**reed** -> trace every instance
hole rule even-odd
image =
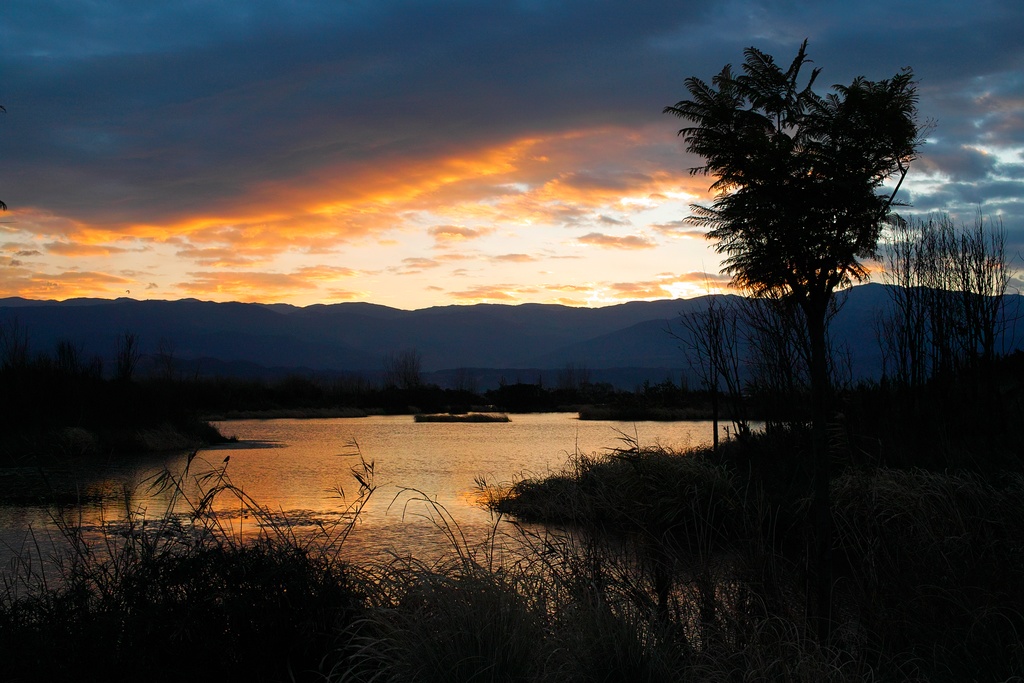
[[[372,463],[361,462],[354,475],[360,486],[349,508],[349,521],[321,527],[311,537],[301,537],[232,485],[224,464],[207,471],[192,473],[194,452],[182,474],[165,473],[148,484],[170,494],[164,514],[151,518],[131,506],[131,496],[126,492],[123,520],[104,524],[100,540],[88,536],[79,518],[59,512],[54,516],[63,541],[61,553],[23,561],[14,575],[7,575],[0,601],[0,631],[6,656],[0,658],[0,680],[123,680],[178,681],[188,678],[235,680],[317,680],[315,673],[336,629],[355,619],[363,600],[337,553],[355,516],[373,492]],[[255,523],[253,534],[244,536],[215,513],[215,499],[232,495]]]
[[[660,542],[688,545],[694,548],[716,544],[734,536],[742,523],[741,494],[736,479],[729,469],[707,457],[700,451],[681,451],[660,447],[642,447],[629,437],[623,437],[623,445],[602,456],[576,453],[563,471],[544,478],[525,478],[502,489],[488,489],[486,493],[492,510],[526,521],[549,522],[572,522],[586,527],[640,534]]]
[[[208,470],[162,475],[150,484],[169,492],[168,510],[150,519],[127,506],[120,523],[106,525],[101,543],[87,536],[79,519],[58,517],[69,552],[48,565],[29,559],[42,557],[41,542],[5,580],[0,602],[0,680],[202,680],[433,681],[833,681],[919,681],[1010,680],[1024,675],[1024,508],[1024,477],[1012,474],[993,481],[972,474],[850,469],[832,482],[838,565],[836,629],[830,641],[820,643],[804,613],[805,559],[798,553],[800,528],[791,524],[807,503],[796,498],[784,512],[775,494],[705,453],[643,448],[628,440],[603,456],[575,454],[563,472],[546,479],[485,488],[498,515],[517,514],[512,533],[494,530],[486,543],[471,547],[445,508],[419,492],[404,490],[402,496],[423,502],[452,545],[447,556],[431,564],[403,556],[353,566],[344,560],[344,543],[356,515],[373,493],[373,467],[353,445],[355,493],[346,519],[303,536],[233,486],[225,463]],[[216,511],[219,496],[233,496],[254,521],[254,533],[244,536]]]
[[[840,581],[862,630],[872,647],[907,651],[927,661],[929,670],[946,672],[953,680],[1004,680],[1024,673],[1024,475],[1009,474],[994,482],[974,474],[879,469],[868,472],[847,472],[833,482],[834,513],[838,550],[846,569]]]
[[[1010,473],[994,479],[975,474],[878,468],[846,470],[832,482],[836,569],[834,635],[827,643],[808,637],[805,605],[808,498],[804,495],[786,499],[755,475],[758,453],[725,453],[718,461],[701,452],[682,453],[633,447],[600,456],[575,456],[564,471],[544,479],[529,479],[489,491],[493,508],[526,520],[559,524],[584,534],[604,549],[598,553],[580,544],[562,560],[607,603],[610,591],[661,626],[668,625],[677,656],[699,680],[728,680],[740,667],[768,680],[1009,680],[1024,673],[1024,476]],[[777,434],[736,448],[768,446],[767,459],[779,447]],[[737,463],[754,462],[744,477],[735,473]],[[547,546],[537,556],[551,555]]]
[[[355,626],[332,672],[331,680],[346,681],[380,680],[393,681],[535,681],[543,670],[545,642],[543,616],[516,585],[514,577],[486,570],[478,565],[464,564],[441,571],[411,562],[377,568],[365,585],[376,588],[368,599],[373,606]]]

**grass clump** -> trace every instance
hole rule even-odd
[[[566,555],[565,566],[573,565],[582,585],[590,586],[597,602],[571,601],[580,610],[594,604],[611,607],[619,620],[642,614],[649,629],[631,624],[631,634],[656,633],[657,651],[675,672],[670,680],[1013,680],[1024,675],[1024,479],[1016,472],[989,478],[972,473],[849,467],[832,481],[835,568],[833,636],[820,643],[805,611],[808,580],[808,496],[785,493],[800,490],[799,483],[770,489],[757,473],[779,454],[780,436],[753,435],[743,443],[729,443],[717,456],[701,449],[685,453],[633,446],[598,457],[575,456],[565,471],[544,479],[528,479],[491,492],[491,507],[524,520],[559,524],[590,540]],[[596,633],[587,642],[602,642]]]
[[[298,549],[266,540],[242,545],[202,545],[169,556],[144,558],[116,569],[109,564],[74,568],[66,584],[46,595],[14,602],[1,610],[4,647],[11,653],[0,666],[5,681],[69,680],[76,671],[88,679],[97,672],[110,671],[106,680],[179,681],[198,674],[226,680],[287,680],[290,671],[301,680],[304,672],[315,671],[332,631],[353,617],[359,601],[342,567],[330,567]]]
[[[857,611],[856,618],[867,641],[875,648],[897,649],[930,661],[931,667],[948,673],[952,680],[1001,680],[1024,674],[1024,476],[1012,473],[994,481],[972,473],[879,469],[865,472],[848,471],[833,481],[833,512],[836,530],[837,557],[843,561],[842,588]]]
[[[397,561],[366,572],[367,612],[349,631],[337,653],[329,678],[333,681],[556,682],[674,680],[682,661],[676,638],[640,602],[626,595],[627,587],[618,583],[611,565],[601,566],[569,537],[536,536],[516,539],[517,556],[499,565],[489,562],[494,557],[461,554],[458,562],[432,567],[413,561]]]
[[[334,670],[332,680],[347,681],[535,681],[542,675],[545,663],[545,617],[515,584],[514,577],[492,572],[472,563],[440,570],[411,563],[399,563],[393,567],[380,567],[370,583],[377,589],[369,594],[370,607],[365,618],[352,630],[353,638]]]
[[[575,454],[564,471],[548,477],[523,479],[504,489],[488,490],[489,506],[497,512],[511,515],[522,521],[569,522],[589,528],[637,534],[669,544],[705,549],[735,534],[739,519],[740,494],[734,475],[724,466],[690,452],[658,447],[642,447],[627,439],[625,447],[614,449],[604,457]]]
[[[187,468],[181,478],[165,473],[150,484],[171,494],[165,515],[151,519],[129,508],[123,521],[104,525],[101,539],[89,537],[79,520],[58,513],[57,520],[65,551],[52,557],[20,562],[16,572],[5,576],[0,601],[0,630],[5,657],[0,658],[0,681],[67,680],[147,681],[216,680],[323,680],[317,671],[338,630],[353,622],[362,607],[362,596],[337,554],[354,518],[324,527],[311,537],[299,537],[230,483],[224,466],[192,476]],[[215,499],[233,495],[255,524],[256,534],[246,537],[223,523],[213,508]],[[363,463],[358,494],[349,509],[353,516],[372,494],[372,464]],[[188,495],[187,478],[195,479],[199,494]]]

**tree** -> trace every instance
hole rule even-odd
[[[998,347],[1007,323],[1004,298],[1010,279],[1010,267],[1006,255],[1006,233],[1000,219],[987,221],[979,212],[973,226],[956,226],[950,216],[943,214],[901,222],[890,230],[886,240],[884,282],[893,286],[888,289],[894,308],[881,322],[885,369],[898,383],[915,393],[938,377],[948,378],[969,367],[990,366],[998,355]]]
[[[172,381],[175,377],[175,368],[176,364],[175,351],[173,342],[165,337],[161,337],[159,341],[155,359],[161,377],[167,381]]]
[[[730,417],[737,435],[746,435],[749,431],[743,397],[740,366],[740,317],[738,311],[729,301],[710,294],[705,297],[706,307],[696,308],[680,317],[680,323],[685,333],[675,337],[685,344],[687,356],[700,378],[702,386],[710,393],[712,409],[713,452],[719,452],[719,398],[723,382],[730,409]],[[696,362],[690,360],[696,355]]]
[[[733,284],[756,295],[772,294],[793,301],[803,314],[809,347],[814,439],[815,598],[811,613],[818,617],[822,635],[828,635],[831,598],[831,527],[829,519],[829,475],[826,432],[829,393],[827,322],[835,291],[867,276],[864,260],[873,256],[896,195],[921,142],[916,117],[917,91],[912,71],[907,67],[888,80],[870,81],[858,76],[849,86],[836,85],[824,98],[812,90],[821,69],[814,68],[804,82],[802,71],[808,61],[805,40],[789,67],[783,70],[770,55],[748,47],[740,75],[727,64],[709,84],[693,76],[684,82],[691,97],[663,110],[694,124],[679,131],[688,152],[702,157],[705,163],[690,172],[718,177],[711,187],[716,196],[711,206],[694,205],[692,221],[707,228],[717,251],[725,255],[724,270],[733,277]],[[878,192],[893,177],[899,178],[889,193]]]
[[[422,382],[421,375],[422,357],[416,349],[407,349],[399,352],[388,352],[383,359],[385,387],[395,387],[407,390],[419,387]]]
[[[16,316],[7,319],[0,324],[0,371],[21,371],[29,366],[29,344],[27,328],[22,325]]]
[[[586,388],[591,382],[591,373],[585,362],[578,364],[570,360],[558,374],[557,379],[557,385],[558,389],[568,392],[579,392]]]
[[[139,337],[136,333],[126,330],[117,340],[117,346],[115,358],[115,379],[126,382],[132,380],[140,356]]]

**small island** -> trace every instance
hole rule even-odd
[[[449,422],[472,423],[506,423],[510,421],[507,414],[499,413],[448,413],[418,414],[414,415],[415,422]]]

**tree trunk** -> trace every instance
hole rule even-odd
[[[815,311],[809,306],[805,309],[810,346],[810,372],[812,403],[813,455],[813,494],[811,511],[813,535],[812,589],[808,595],[809,614],[815,620],[820,642],[826,643],[831,633],[832,583],[832,531],[830,501],[830,457],[827,438],[827,421],[831,396],[828,368],[828,354],[826,332],[826,305]]]
[[[719,408],[718,393],[717,378],[711,387],[712,417],[713,417],[713,452],[717,454],[719,449]]]

